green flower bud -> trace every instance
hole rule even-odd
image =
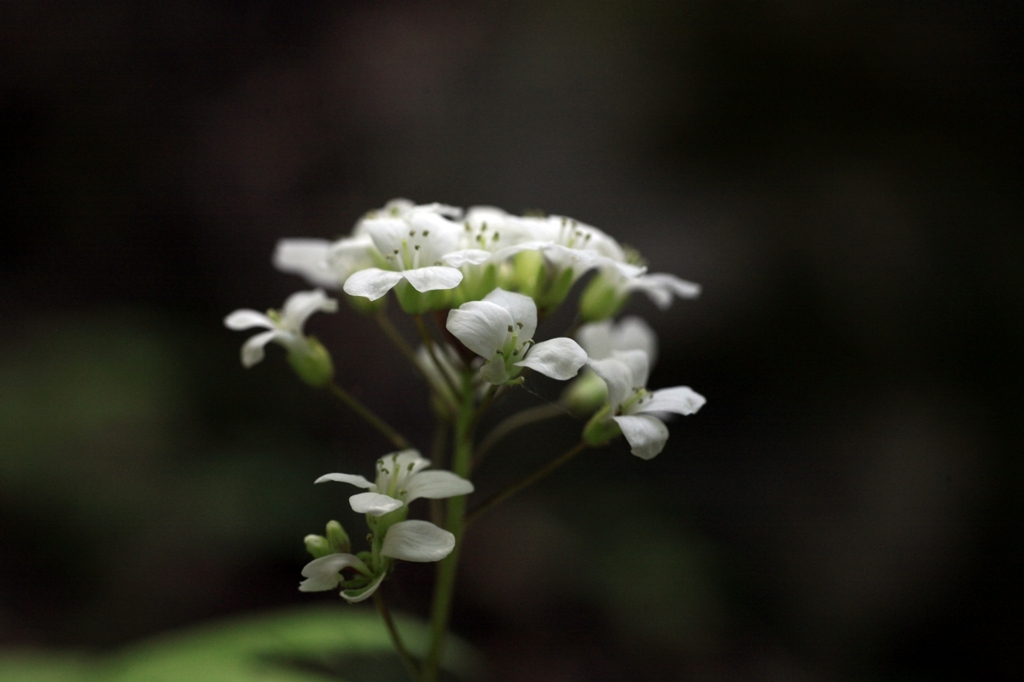
[[[598,322],[611,317],[619,312],[628,299],[628,294],[622,294],[612,281],[599,272],[589,283],[581,295],[579,303],[581,319],[586,322]]]
[[[332,379],[334,372],[333,364],[330,354],[322,344],[314,337],[307,337],[304,345],[289,348],[287,356],[289,362],[302,380],[314,387],[322,386]]]
[[[616,422],[609,415],[611,406],[607,405],[603,409],[596,413],[589,421],[584,428],[583,435],[583,439],[588,446],[595,447],[605,445],[613,439],[621,435],[621,430]]]
[[[330,520],[326,526],[326,540],[330,548],[332,553],[351,553],[351,544],[350,539],[340,523],[334,520]]]
[[[591,371],[585,371],[566,388],[562,395],[561,402],[567,406],[572,413],[578,416],[584,416],[591,415],[602,407],[608,400],[608,392],[605,383],[595,374]]]
[[[329,544],[327,538],[313,534],[309,534],[304,539],[304,543],[307,550],[315,559],[334,553]]]

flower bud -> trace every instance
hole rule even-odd
[[[613,439],[621,435],[621,430],[617,423],[609,417],[610,406],[606,405],[607,406],[595,414],[586,425],[584,429],[582,438],[587,445],[593,447],[605,445]]]
[[[628,294],[624,295],[616,285],[607,277],[599,272],[589,283],[580,296],[579,305],[581,318],[586,322],[598,322],[610,318],[619,312],[628,299]]]
[[[334,553],[329,544],[327,538],[313,534],[309,534],[304,539],[304,543],[307,550],[315,560],[328,555]]]
[[[326,526],[326,540],[332,553],[351,553],[351,543],[349,537],[339,522],[331,519]]]
[[[287,359],[301,379],[310,385],[316,387],[322,386],[332,379],[334,372],[333,364],[330,354],[322,344],[314,337],[306,337],[304,344],[289,349]]]
[[[561,402],[567,406],[572,413],[578,416],[588,416],[600,409],[608,401],[608,392],[605,383],[595,374],[591,370],[583,373],[570,384],[562,394]]]

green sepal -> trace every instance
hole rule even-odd
[[[616,422],[610,418],[610,406],[607,405],[595,414],[588,422],[584,428],[582,437],[585,443],[591,447],[596,447],[605,445],[615,438],[621,435],[621,430]]]
[[[405,312],[412,315],[422,314],[434,310],[446,308],[451,297],[449,290],[434,290],[420,293],[405,280],[401,280],[393,290],[400,305]]]
[[[381,312],[386,309],[387,303],[386,295],[374,300],[361,296],[346,295],[345,297],[351,307],[358,312],[365,315],[372,315]]]

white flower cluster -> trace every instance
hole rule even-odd
[[[306,383],[328,387],[400,448],[408,448],[408,441],[334,382],[332,357],[316,339],[304,334],[304,324],[314,312],[335,312],[339,305],[323,291],[340,288],[358,310],[373,313],[430,384],[433,410],[450,425],[462,418],[461,445],[455,445],[451,471],[426,470],[430,463],[411,448],[381,457],[374,482],[352,474],[328,474],[316,480],[348,483],[364,490],[350,497],[351,509],[366,516],[371,549],[353,555],[348,536],[337,522],[328,523],[326,536],[308,535],[305,545],[314,558],[303,570],[303,592],[340,588],[342,597],[353,603],[371,597],[395,561],[440,561],[452,553],[457,536],[426,521],[406,519],[409,503],[420,498],[438,499],[465,496],[475,489],[468,479],[474,444],[473,426],[499,393],[524,382],[530,370],[559,381],[571,381],[560,403],[576,415],[589,417],[577,448],[603,445],[622,434],[634,455],[647,460],[662,452],[669,434],[665,421],[673,414],[692,415],[706,403],[704,397],[685,386],[647,390],[648,373],[657,356],[655,333],[638,317],[612,321],[634,291],[642,291],[662,310],[676,297],[694,298],[701,287],[670,274],[648,274],[640,257],[598,229],[561,216],[515,216],[493,207],[458,208],[441,204],[416,205],[400,198],[360,218],[350,235],[337,240],[287,239],[278,243],[273,262],[279,270],[299,275],[318,288],[291,295],[280,312],[240,309],[227,316],[224,324],[232,329],[264,328],[242,345],[242,364],[249,368],[264,359],[264,348],[270,341],[285,347],[288,360]],[[576,280],[593,273],[579,300],[577,339],[560,337],[537,340],[538,322],[562,304]],[[423,346],[415,354],[381,312],[391,291],[405,312],[415,315]],[[431,332],[421,313],[436,311],[437,330]],[[462,515],[461,500],[454,500],[456,512]]]
[[[302,276],[313,285],[344,290],[349,295],[375,302],[396,287],[400,303],[409,313],[456,307],[467,301],[479,300],[496,288],[517,291],[534,299],[542,309],[558,306],[576,280],[593,269],[601,271],[586,293],[584,316],[589,322],[604,319],[618,312],[632,291],[643,291],[661,308],[669,306],[674,296],[691,298],[699,294],[699,286],[668,274],[648,274],[638,258],[601,230],[563,216],[516,216],[492,207],[475,207],[465,210],[441,204],[416,205],[404,199],[394,199],[383,208],[367,213],[357,224],[350,235],[333,242],[311,239],[287,239],[279,242],[273,259],[277,269]]]

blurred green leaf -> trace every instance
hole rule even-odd
[[[91,669],[86,659],[72,655],[37,650],[29,651],[20,651],[0,650],[0,682],[91,682],[92,678],[87,675]]]
[[[151,638],[107,657],[88,657],[40,650],[0,651],[0,682],[326,682],[405,682],[408,678],[376,611],[333,605],[329,607],[304,608],[226,620]],[[450,640],[446,649],[445,668],[462,681],[478,677],[483,666],[478,654],[462,641]],[[428,629],[421,620],[396,615],[395,619],[409,649],[417,656],[426,650]]]

